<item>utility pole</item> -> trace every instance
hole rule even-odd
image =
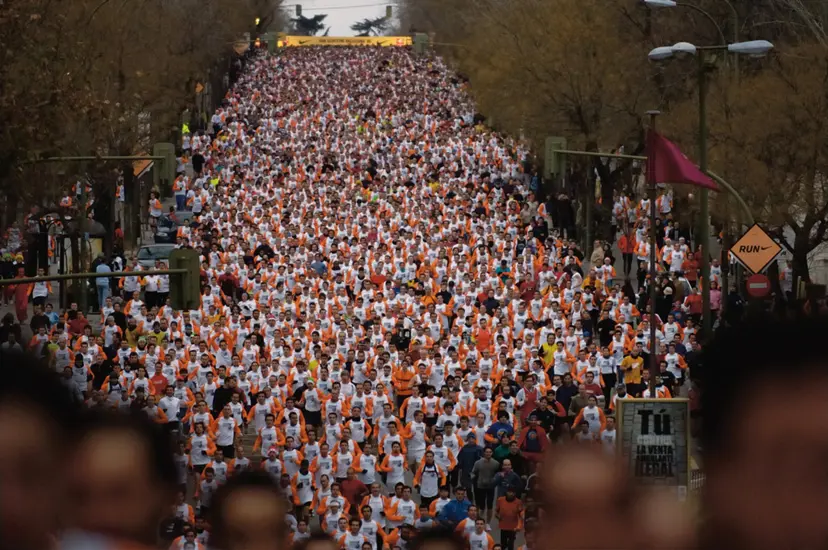
[[[84,228],[88,223],[86,181],[79,181],[81,194],[80,194],[76,232],[78,233],[79,265],[81,271],[86,271],[86,262],[87,256],[86,251],[88,238]],[[77,286],[79,291],[76,299],[78,302],[80,311],[86,315],[88,311],[88,286],[86,280],[80,279]]]
[[[713,321],[711,317],[710,296],[710,235],[709,212],[709,190],[703,187],[700,191],[700,215],[699,240],[701,247],[701,276],[703,312],[702,317],[702,332],[704,340],[710,338]],[[707,87],[707,75],[706,56],[704,50],[699,50],[697,57],[698,63],[699,107],[699,168],[703,173],[707,173]]]
[[[655,179],[653,166],[655,162],[653,148],[648,146],[648,160],[647,175],[650,206],[649,237],[650,244],[649,259],[649,271],[650,275],[649,298],[650,309],[649,328],[649,368],[650,378],[649,382],[650,398],[656,398],[656,391],[655,378],[659,373],[658,350],[656,319],[656,304],[657,296],[656,279],[658,271],[657,262],[657,234],[656,230],[657,210],[656,206],[657,184]],[[654,133],[656,128],[656,119],[660,111],[652,110],[647,112],[650,122],[649,134]]]

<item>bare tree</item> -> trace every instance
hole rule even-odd
[[[196,83],[205,81],[218,60],[232,52],[232,46],[243,34],[256,28],[256,19],[279,28],[279,0],[183,0],[173,3],[160,0],[129,0],[123,3],[106,0],[80,0],[59,4],[48,0],[22,0],[0,4],[0,38],[3,44],[0,66],[0,193],[7,198],[3,225],[12,221],[20,204],[35,204],[65,195],[73,168],[63,165],[51,171],[38,168],[38,178],[26,161],[41,155],[133,155],[150,152],[153,142],[172,140],[181,122],[181,112],[194,105]],[[102,170],[95,168],[95,195],[108,198],[114,190],[115,170],[112,165]],[[125,175],[132,173],[131,162],[120,167]],[[130,219],[137,218],[138,212],[130,212]],[[132,185],[126,185],[127,193],[133,192]]]

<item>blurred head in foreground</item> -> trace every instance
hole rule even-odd
[[[209,520],[212,527],[210,546],[219,550],[267,550],[286,546],[287,538],[285,518],[286,502],[280,487],[278,487],[269,473],[262,471],[247,471],[232,477],[217,490],[211,507]]]
[[[320,532],[315,532],[308,538],[300,541],[293,546],[293,550],[336,550],[340,547],[328,534]]]
[[[436,528],[419,531],[409,546],[410,550],[464,550],[466,547],[466,542],[462,536],[457,532],[447,528]]]
[[[706,474],[703,509],[706,520],[702,534],[703,547],[754,550],[785,548],[828,548],[828,391],[828,353],[824,344],[828,333],[828,320],[809,320],[747,324],[731,329],[706,347],[701,366],[704,458]]]
[[[50,547],[57,525],[60,484],[60,464],[64,457],[63,445],[70,434],[76,409],[70,393],[54,374],[32,357],[0,351],[0,479],[0,549],[35,550]]]
[[[66,474],[68,481],[67,501],[65,508],[65,523],[67,527],[90,534],[103,535],[114,539],[154,545],[160,522],[174,502],[178,486],[175,465],[172,456],[168,436],[144,414],[121,414],[105,412],[92,414],[87,418],[68,458]]]
[[[828,333],[828,320],[813,320],[749,322],[719,334],[705,348],[701,363],[693,367],[693,378],[701,385],[705,482],[698,513],[682,507],[672,492],[635,487],[624,464],[585,446],[564,446],[549,455],[541,482],[546,520],[539,525],[544,540],[554,549],[682,549],[721,550],[828,549],[828,354],[823,343]],[[699,513],[703,519],[700,530],[695,526]]]
[[[549,453],[540,486],[544,512],[543,518],[532,531],[532,540],[537,543],[534,548],[548,548],[556,550],[639,550],[643,549],[674,550],[691,550],[695,543],[692,520],[685,505],[677,501],[675,489],[639,489],[633,485],[626,466],[601,450],[599,446],[565,445]]]

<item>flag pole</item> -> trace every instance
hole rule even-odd
[[[656,338],[657,332],[655,311],[657,295],[656,283],[657,269],[657,257],[656,253],[657,245],[656,221],[657,217],[656,199],[655,158],[655,148],[651,146],[656,126],[656,119],[660,112],[656,110],[647,111],[650,123],[647,141],[647,176],[650,205],[649,236],[650,243],[649,260],[649,272],[650,280],[649,293],[650,315],[649,337],[650,349],[649,358],[650,362],[648,366],[650,377],[649,384],[650,398],[657,398],[656,391],[655,378],[659,372],[657,353],[658,349]]]

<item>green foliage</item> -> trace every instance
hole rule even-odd
[[[291,19],[293,27],[293,32],[298,35],[307,36],[315,36],[325,29],[324,21],[327,17],[327,14],[320,14],[310,17],[301,16]],[[328,36],[329,28],[324,34],[324,36]]]
[[[365,37],[370,36],[380,36],[386,31],[389,21],[385,16],[380,18],[367,18],[350,26],[351,30],[355,32],[357,36]]]

